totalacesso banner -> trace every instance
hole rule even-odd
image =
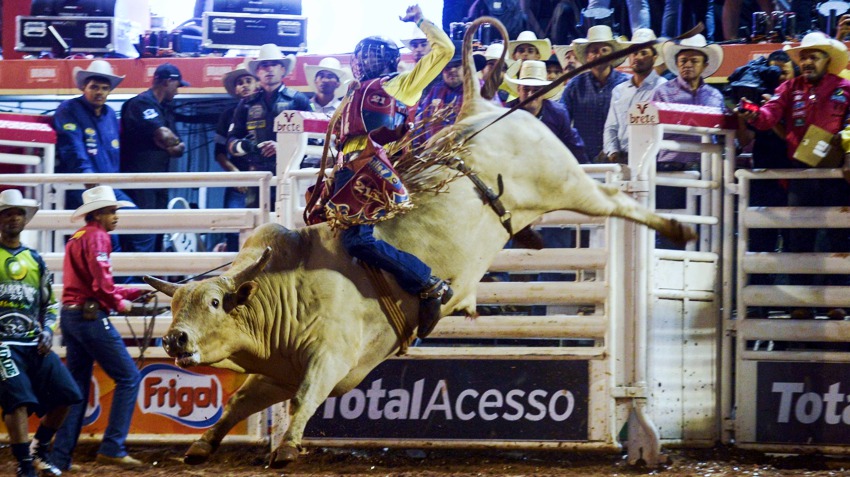
[[[850,444],[850,363],[759,362],[758,366],[756,438],[758,442],[804,444]]]
[[[348,438],[501,440],[586,440],[588,435],[588,406],[589,374],[587,361],[416,360],[392,360],[384,363],[366,377],[357,388],[340,397],[327,399],[307,425],[305,437],[327,439]]]

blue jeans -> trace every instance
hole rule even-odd
[[[122,457],[127,455],[125,444],[135,406],[140,383],[140,374],[135,364],[127,351],[120,335],[110,322],[107,314],[102,311],[98,313],[98,319],[91,321],[83,320],[81,311],[63,311],[60,323],[62,335],[67,352],[66,365],[83,395],[83,402],[72,406],[66,419],[56,435],[51,461],[61,469],[66,469],[70,467],[72,455],[78,441],[89,396],[93,365],[95,360],[115,383],[115,388],[108,423],[98,453],[112,457]]]
[[[402,251],[383,241],[375,239],[373,235],[374,225],[356,225],[348,228],[342,234],[343,247],[349,255],[362,261],[386,271],[393,275],[401,288],[410,294],[417,295],[427,286],[431,275],[431,269],[423,262],[413,255]],[[343,168],[335,172],[334,181],[334,193],[340,190],[353,176],[353,171],[347,168]]]

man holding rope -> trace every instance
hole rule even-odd
[[[128,455],[125,445],[140,383],[140,375],[118,332],[110,322],[109,315],[111,311],[128,312],[132,309],[132,300],[139,298],[146,290],[135,288],[117,288],[114,283],[110,259],[112,248],[109,232],[115,230],[118,221],[117,208],[133,206],[130,202],[117,200],[110,186],[99,186],[87,190],[82,194],[83,203],[72,215],[72,221],[85,217],[86,225],[75,232],[66,245],[64,264],[61,329],[66,348],[66,365],[83,395],[82,402],[73,406],[67,418],[57,434],[52,455],[53,463],[63,469],[70,469],[72,455],[79,437],[88,400],[94,361],[116,382],[109,419],[96,459],[96,463],[131,468],[141,467],[142,462]]]

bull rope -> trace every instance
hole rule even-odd
[[[413,339],[413,329],[407,322],[403,313],[398,304],[386,278],[380,269],[374,266],[361,261],[361,266],[367,270],[369,277],[379,294],[379,301],[383,310],[400,342],[399,349],[395,356],[403,356],[407,353],[409,346]]]

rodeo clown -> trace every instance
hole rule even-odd
[[[424,18],[418,5],[408,7],[402,21],[415,23],[426,34],[431,50],[409,72],[396,73],[400,53],[394,41],[376,36],[367,37],[359,42],[354,51],[354,73],[360,82],[342,109],[337,133],[339,155],[332,180],[332,194],[323,207],[312,210],[307,222],[316,223],[323,219],[323,212],[332,226],[346,229],[342,233],[343,245],[349,255],[394,275],[400,287],[409,293],[420,297],[418,337],[425,338],[438,322],[441,305],[447,303],[453,292],[446,281],[431,275],[430,267],[411,254],[404,252],[373,236],[374,224],[387,219],[411,206],[407,191],[394,171],[383,147],[401,138],[406,130],[405,119],[409,108],[418,101],[424,89],[437,77],[452,58],[454,47],[447,35],[438,27]],[[363,177],[377,184],[379,199],[358,194],[358,185]]]

